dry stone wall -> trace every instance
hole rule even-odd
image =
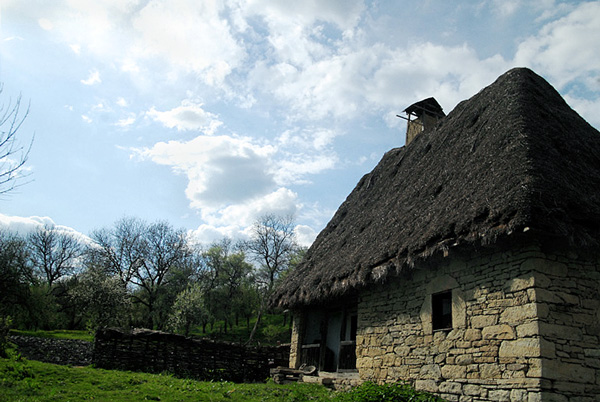
[[[574,255],[550,256],[532,246],[516,251],[479,253],[475,256],[456,259],[453,255],[439,262],[436,267],[417,267],[410,278],[396,279],[361,292],[358,308],[357,367],[362,381],[389,382],[408,379],[416,388],[439,394],[450,401],[472,402],[479,401],[594,401],[600,393],[600,350],[599,346],[600,272],[598,260],[589,261]],[[452,305],[453,330],[431,331],[431,292],[451,289],[453,293]]]
[[[45,338],[29,336],[13,335],[8,339],[16,345],[19,352],[22,356],[28,359],[41,361],[54,364],[78,366],[86,366],[92,363],[93,345],[91,342],[81,340]]]

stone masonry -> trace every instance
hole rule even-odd
[[[448,400],[464,402],[493,401],[563,402],[567,401],[590,402],[600,400],[600,260],[569,254],[548,255],[534,245],[514,251],[481,251],[471,256],[449,256],[425,267],[416,266],[409,277],[396,278],[361,291],[358,304],[357,365],[360,381],[393,382],[400,380],[411,382],[416,388],[438,394]],[[452,290],[452,329],[433,331],[431,324],[431,295],[437,292]],[[301,315],[297,314],[293,332],[290,365],[299,365],[297,354],[302,326]]]
[[[574,255],[562,256],[548,256],[533,246],[518,251],[478,254],[472,258],[442,260],[437,268],[416,269],[410,279],[397,279],[362,292],[358,307],[357,366],[361,379],[382,382],[405,380],[412,382],[416,388],[436,393],[451,401],[596,401],[600,392],[600,265],[597,259],[591,262]],[[431,332],[430,296],[433,291],[452,289],[453,330]]]

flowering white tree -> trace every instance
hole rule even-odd
[[[202,324],[206,319],[208,314],[205,310],[202,287],[198,284],[192,284],[178,295],[173,306],[171,314],[168,321],[168,328],[173,331],[180,332],[187,336],[193,326]]]

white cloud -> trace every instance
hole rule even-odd
[[[278,188],[277,190],[257,197],[247,202],[240,204],[228,205],[226,208],[205,210],[202,211],[202,217],[207,223],[200,225],[197,229],[192,231],[193,237],[203,243],[210,243],[224,237],[228,237],[234,239],[247,239],[251,234],[251,227],[256,220],[268,213],[282,216],[295,215],[302,206],[298,203],[298,194],[286,188]],[[306,230],[302,230],[307,235],[302,239],[305,241],[310,238],[310,233]]]
[[[116,104],[122,107],[126,107],[128,106],[128,102],[122,97],[119,97],[117,100]]]
[[[11,216],[5,215],[0,213],[0,226],[10,231],[10,232],[17,233],[21,235],[26,235],[32,231],[36,229],[45,225],[55,225],[54,221],[49,217],[45,217],[33,216],[29,217]]]
[[[11,36],[3,39],[4,42],[10,42],[15,40],[24,41],[24,38],[19,36]]]
[[[309,120],[318,121],[330,118],[350,120],[359,115],[366,116],[376,113],[384,117],[382,110],[391,109],[397,113],[399,108],[426,97],[434,96],[448,109],[461,100],[477,92],[510,66],[501,56],[495,56],[483,60],[479,58],[476,51],[467,45],[448,47],[426,42],[413,45],[407,48],[391,48],[382,44],[366,47],[346,48],[336,54],[301,69],[282,63],[269,66],[259,62],[249,76],[249,81],[256,90],[272,94],[291,111],[288,117],[292,120]]]
[[[0,229],[5,229],[12,233],[15,233],[21,236],[26,236],[33,231],[46,226],[53,226],[59,231],[72,235],[84,243],[91,243],[91,239],[87,236],[70,227],[62,225],[58,225],[49,217],[34,216],[26,217],[5,215],[0,213]]]
[[[320,173],[325,170],[333,169],[338,162],[338,158],[336,154],[319,154],[315,155],[305,154],[299,154],[295,155],[291,154],[287,158],[280,160],[277,164],[277,168],[275,179],[278,183],[283,185],[288,184],[304,184],[309,183],[305,177],[308,175],[314,175]]]
[[[135,73],[139,73],[140,72],[140,68],[136,61],[134,60],[129,59],[124,61],[123,62],[121,66],[121,70],[125,72]]]
[[[318,0],[307,0],[300,2],[288,2],[290,1],[275,2],[267,0],[248,0],[242,6],[243,12],[247,15],[260,15],[270,24],[284,26],[297,25],[303,27],[311,26],[317,22],[328,22],[336,25],[338,29],[343,31],[353,29],[358,23],[365,8],[364,4],[362,0],[330,0],[325,2]]]
[[[206,208],[211,209],[218,208],[224,205],[243,203],[269,191],[276,186],[270,168],[270,159],[275,149],[267,145],[263,146],[255,144],[250,138],[244,137],[218,136],[200,136],[188,142],[173,141],[156,143],[152,148],[139,149],[134,152],[139,156],[162,165],[171,166],[175,172],[186,175],[189,181],[186,191],[191,207],[198,209]]]
[[[207,134],[213,134],[222,123],[218,119],[216,115],[206,111],[202,107],[202,103],[195,103],[191,101],[183,101],[180,106],[168,111],[161,112],[153,108],[145,114],[155,121],[162,123],[165,127],[172,128],[177,128],[178,131],[189,130],[194,130],[201,131]]]
[[[592,73],[597,78],[600,74],[600,52],[598,52],[597,40],[600,36],[600,2],[587,2],[581,4],[565,17],[549,23],[542,28],[538,34],[523,41],[519,46],[515,58],[515,64],[529,66],[539,72],[543,72],[549,75],[550,80],[559,88],[574,80],[584,78]]]
[[[235,223],[238,227],[248,229],[259,217],[269,213],[282,216],[295,215],[299,207],[298,202],[298,194],[289,189],[281,187],[274,191],[259,195],[243,203],[232,204],[224,208],[206,213],[203,216],[208,223],[216,225],[225,225]]]
[[[600,96],[592,100],[582,98],[568,95],[567,94],[564,98],[573,109],[574,109],[592,125],[596,127],[600,127],[600,116],[598,112],[600,109]]]
[[[196,242],[203,244],[210,244],[218,241],[224,238],[238,239],[244,236],[243,235],[239,227],[235,226],[221,226],[217,227],[205,224],[201,224],[197,229],[189,231],[191,236]]]
[[[341,134],[339,131],[325,128],[307,128],[302,130],[295,128],[297,129],[286,130],[279,136],[277,140],[280,146],[285,148],[302,149],[306,149],[311,151],[321,151],[330,146],[335,138]]]
[[[53,29],[54,27],[53,23],[49,20],[45,18],[40,18],[38,21],[38,23],[43,30],[49,31]]]
[[[85,115],[81,115],[82,120],[87,123],[92,123],[93,121],[89,116]]]
[[[224,7],[223,3],[214,1],[176,0],[152,0],[133,18],[132,23],[135,30],[137,44],[135,49],[140,57],[159,57],[169,61],[173,66],[198,73],[200,78],[210,85],[220,85],[233,68],[238,67],[245,56],[243,48],[238,45],[230,30],[228,22],[220,15]]]
[[[512,15],[520,8],[521,4],[521,0],[493,0],[491,1],[494,11],[502,17],[507,17]]]
[[[318,234],[312,227],[305,225],[297,225],[294,230],[296,237],[297,242],[302,246],[309,247],[313,243],[315,239]]]
[[[237,233],[239,237],[258,217],[267,213],[282,215],[296,214],[302,207],[299,201],[297,193],[281,185],[283,181],[300,181],[303,175],[312,174],[330,166],[329,162],[307,156],[297,156],[290,162],[276,160],[277,149],[270,145],[260,145],[245,137],[221,136],[200,136],[188,142],[174,141],[159,143],[150,148],[134,150],[134,154],[143,159],[149,160],[162,165],[171,166],[175,172],[185,175],[189,180],[185,192],[192,208],[199,210],[205,225],[198,228],[197,236],[202,239],[219,235]]]
[[[73,44],[69,46],[74,53],[78,55],[81,53],[81,46],[77,44]]]
[[[115,123],[116,126],[124,128],[130,126],[134,123],[135,123],[136,119],[135,115],[130,115],[129,117],[122,119],[118,120],[117,123]]]
[[[90,71],[90,73],[87,79],[81,81],[82,84],[90,86],[101,82],[100,74],[98,70],[92,70],[94,71]]]

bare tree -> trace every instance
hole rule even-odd
[[[20,185],[19,181],[28,175],[23,172],[23,167],[27,161],[31,147],[33,143],[33,137],[29,147],[25,148],[17,141],[17,133],[29,113],[29,105],[23,114],[21,111],[21,96],[19,95],[14,103],[10,100],[6,103],[0,104],[0,194],[4,194],[9,192]],[[3,85],[0,83],[0,95],[3,91]]]
[[[283,273],[289,268],[291,260],[298,250],[298,246],[295,239],[294,226],[294,219],[292,215],[284,216],[280,216],[268,214],[261,217],[254,223],[250,240],[244,243],[244,248],[252,259],[259,264],[258,279],[263,287],[262,298],[256,322],[249,338],[248,343],[252,341],[254,335],[260,323],[262,315],[266,309],[267,303],[276,282]]]
[[[54,225],[46,225],[38,228],[28,235],[27,240],[32,266],[35,273],[40,278],[50,287],[59,279],[74,273],[77,260],[82,255],[82,247],[78,239],[66,232],[58,230]]]
[[[160,320],[156,318],[156,303],[161,293],[169,283],[169,274],[176,268],[184,264],[189,254],[188,240],[184,230],[175,230],[168,223],[159,221],[148,226],[145,231],[143,239],[143,258],[137,261],[132,279],[132,283],[140,289],[141,293],[136,293],[136,300],[146,306],[148,310],[148,326],[152,328],[156,324],[160,324]]]
[[[295,237],[294,228],[294,220],[293,216],[279,216],[271,214],[267,214],[258,219],[254,224],[252,230],[251,239],[244,243],[244,248],[252,259],[260,265],[259,276],[262,283],[266,288],[266,293],[270,294],[276,281],[282,273],[289,268],[291,258],[293,257],[298,249]]]
[[[131,283],[137,268],[143,258],[144,246],[143,238],[146,232],[146,224],[141,219],[128,217],[130,218],[124,218],[116,222],[113,228],[109,229],[103,229],[94,231],[91,236],[95,243],[89,250],[88,254],[94,265],[102,267],[108,274],[117,276],[125,287]]]

